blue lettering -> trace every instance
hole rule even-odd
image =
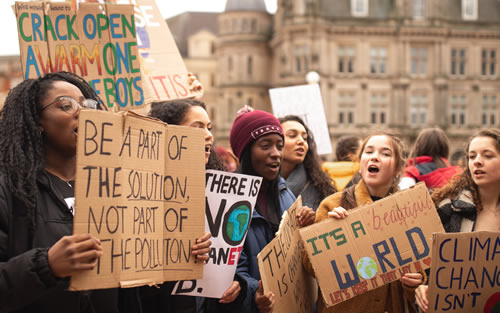
[[[37,76],[40,76],[40,73],[33,50],[33,47],[30,45],[29,44],[27,52],[26,67],[25,79],[28,79],[30,76],[30,67],[33,66],[34,66],[35,70],[36,70]]]
[[[395,254],[399,265],[401,266],[411,262],[412,260],[412,258],[410,257],[406,259],[402,260],[401,255],[393,237],[392,237],[388,240],[390,241]]]
[[[85,35],[88,39],[94,39],[96,35],[97,28],[96,25],[96,21],[95,16],[91,15],[92,14],[87,14],[83,19],[83,23],[84,27],[83,28]],[[88,21],[92,22],[91,23],[90,27],[88,27]],[[89,33],[89,28],[91,31],[91,33]]]
[[[382,269],[383,273],[387,272],[386,266],[385,266],[384,262],[388,264],[391,269],[393,269],[396,267],[384,256],[390,253],[390,251],[386,241],[385,240],[380,242],[373,245],[373,248],[377,257],[379,263]],[[380,245],[384,248],[384,252],[379,251],[379,250]]]
[[[67,36],[65,34],[64,36],[60,34],[59,29],[59,24],[61,20],[65,19],[65,15],[60,15],[56,17],[55,22],[55,29],[57,36],[59,40],[67,40]]]
[[[429,254],[430,249],[428,244],[422,231],[419,227],[415,227],[405,232],[407,236],[412,249],[415,256],[416,260],[418,260],[425,257]],[[422,243],[424,247],[424,251],[421,253],[419,253],[416,245],[414,240],[412,236],[413,233],[415,233],[419,236]]]
[[[331,260],[331,264],[335,273],[336,278],[339,285],[340,289],[345,289],[355,285],[356,284],[360,283],[360,279],[355,265],[350,254],[349,253],[346,257],[348,261],[353,277],[354,278],[351,278],[350,273],[344,273],[345,281],[346,282],[343,281],[335,260]]]

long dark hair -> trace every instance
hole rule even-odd
[[[187,112],[194,106],[198,106],[202,108],[206,111],[206,106],[204,102],[193,99],[178,99],[180,100],[162,101],[152,103],[151,107],[150,116],[157,118],[168,124],[179,125],[184,122]],[[206,169],[211,169],[225,171],[227,171],[222,161],[215,152],[215,142],[212,146],[208,161],[206,165]]]
[[[267,205],[267,209],[268,221],[272,227],[273,231],[277,231],[281,217],[280,214],[280,193],[279,186],[280,176],[279,173],[273,181],[265,181],[264,178],[262,182],[261,189],[265,189],[265,197]],[[252,164],[251,148],[255,141],[253,141],[247,145],[243,151],[240,160],[240,164],[236,172],[238,173],[250,175],[259,176],[253,167]],[[260,205],[258,200],[256,203],[256,210],[263,216]]]
[[[307,138],[308,150],[304,159],[303,163],[306,173],[308,180],[316,189],[319,193],[321,198],[325,198],[330,195],[337,191],[333,185],[329,176],[322,170],[321,165],[320,159],[318,155],[316,145],[313,134],[304,122],[299,116],[293,115],[289,115],[279,118],[280,123],[282,124],[288,121],[295,121],[301,124],[305,129],[307,134]]]
[[[472,195],[474,205],[479,213],[483,208],[479,195],[479,191],[478,187],[472,178],[469,168],[469,162],[468,153],[471,141],[475,138],[480,137],[488,137],[493,139],[496,144],[496,149],[500,154],[500,131],[497,129],[484,129],[469,139],[468,143],[465,149],[465,170],[455,179],[450,180],[448,184],[437,190],[432,195],[432,199],[437,207],[441,201],[447,198],[451,198],[453,199],[458,196],[459,193],[464,190],[470,190]]]
[[[48,73],[38,79],[27,79],[10,90],[1,113],[0,124],[0,165],[0,171],[5,177],[9,190],[30,209],[35,208],[38,190],[36,181],[37,177],[45,167],[44,145],[39,125],[40,117],[42,113],[40,103],[56,81],[64,81],[74,85],[79,88],[85,98],[97,100],[101,109],[101,101],[93,89],[83,78],[68,72]]]
[[[442,159],[444,158],[447,159],[449,154],[449,140],[445,132],[439,128],[428,128],[430,129],[425,129],[420,132],[415,142],[412,150],[410,154],[410,159],[414,159],[414,166],[416,163],[416,158],[420,156],[428,156],[432,157],[433,161],[439,169],[447,166]]]
[[[359,160],[361,160],[361,157],[368,142],[372,137],[377,136],[386,136],[389,140],[394,153],[395,163],[395,167],[393,180],[390,188],[386,196],[394,193],[399,191],[398,183],[404,167],[405,162],[403,154],[404,148],[403,143],[400,138],[392,134],[386,132],[380,131],[375,131],[365,138],[363,142],[358,156]],[[355,197],[355,189],[356,185],[351,186],[351,187],[344,189],[343,193],[341,198],[340,205],[346,209],[352,209],[358,206]]]

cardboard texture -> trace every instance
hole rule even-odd
[[[179,126],[169,126],[159,121],[129,112],[120,114],[100,111],[81,110],[79,117],[79,131],[77,151],[77,166],[75,194],[74,234],[89,233],[102,240],[103,253],[95,269],[72,276],[70,290],[82,290],[159,284],[166,281],[197,279],[203,276],[203,264],[196,263],[190,248],[204,232],[205,185],[204,168],[204,134],[202,130]]]
[[[16,2],[16,12],[23,74],[25,78],[35,78],[50,72],[66,71],[74,73],[86,79],[100,97],[106,107],[117,111],[140,107],[144,105],[144,92],[142,86],[142,79],[139,66],[139,53],[136,36],[134,9],[133,5],[121,5],[90,3],[82,5],[80,9],[76,11],[72,9],[70,3],[42,2]]]
[[[332,218],[299,230],[301,237],[317,278],[325,303],[329,307],[381,286],[400,279],[406,273],[418,272],[429,267],[433,232],[444,232],[440,219],[424,183],[419,183],[413,187],[375,202],[350,211],[347,218],[340,220]]]
[[[276,236],[257,256],[258,264],[264,291],[265,292],[272,291],[275,295],[275,304],[273,312],[282,313],[294,312],[299,313],[310,313],[316,300],[317,292],[317,286],[315,281],[304,269],[302,263],[302,257],[303,245],[298,232],[299,227],[296,216],[298,209],[302,207],[302,201],[300,195],[297,200],[282,217],[282,221]]]
[[[177,294],[199,296],[215,298],[221,298],[224,293],[232,284],[238,262],[251,221],[252,215],[262,180],[263,178],[252,176],[212,170],[207,170],[206,175],[206,207],[205,212],[206,222],[205,231],[210,232],[212,236],[211,240],[212,244],[208,262],[204,265],[203,280],[178,281],[171,294]]]
[[[431,273],[429,280],[428,298],[429,302],[428,313],[441,312],[478,312],[493,313],[500,312],[500,232],[484,232],[460,233],[439,233],[433,234]]]
[[[322,99],[320,89],[318,84],[304,85],[280,88],[275,88],[269,90],[274,115],[279,118],[291,114],[301,117],[313,134],[317,147],[318,154],[322,155],[332,153],[331,142]]]
[[[137,40],[139,51],[140,66],[144,99],[145,104],[149,104],[155,101],[188,98],[201,96],[202,92],[194,92],[190,90],[187,81],[187,70],[171,33],[165,20],[161,15],[159,10],[154,0],[114,0],[106,2],[134,4],[135,24],[137,32]],[[72,0],[73,7],[78,6],[91,1],[85,0]],[[92,2],[103,2],[102,0],[96,1]]]

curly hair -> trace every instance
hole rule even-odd
[[[457,177],[451,180],[448,184],[437,190],[432,195],[432,199],[437,207],[441,201],[447,198],[451,198],[452,199],[458,196],[461,191],[466,190],[471,191],[473,203],[479,213],[483,208],[479,195],[479,191],[478,187],[472,178],[469,168],[469,161],[468,154],[470,145],[473,139],[480,137],[485,137],[492,138],[496,144],[495,148],[500,154],[500,131],[497,129],[485,129],[480,131],[474,136],[470,138],[464,152],[465,152],[465,162],[466,166],[464,171]]]
[[[150,116],[157,118],[168,124],[177,125],[181,125],[185,120],[186,115],[192,106],[198,106],[202,108],[206,111],[206,106],[204,102],[194,99],[178,99],[180,100],[163,101],[153,102],[151,106]],[[212,145],[206,169],[211,169],[225,171],[227,171],[222,161],[215,152],[215,144]]]
[[[443,158],[447,159],[449,154],[449,140],[446,134],[442,129],[438,128],[428,128],[430,129],[425,129],[420,132],[413,146],[413,148],[410,154],[410,159],[414,159],[414,164],[416,164],[416,158],[420,156],[428,156],[432,157],[433,161],[439,168],[446,167],[446,165],[442,159]]]
[[[299,116],[293,115],[286,115],[286,116],[279,118],[280,123],[282,124],[288,121],[295,121],[301,124],[305,128],[307,135],[307,143],[309,148],[307,152],[303,162],[306,173],[308,179],[311,183],[318,191],[322,199],[330,195],[337,191],[333,185],[331,180],[329,176],[322,170],[321,165],[320,159],[318,155],[316,145],[313,134],[304,122]]]
[[[360,160],[363,153],[368,142],[372,137],[377,136],[386,136],[389,140],[394,153],[395,165],[395,174],[393,178],[391,186],[386,196],[394,193],[399,191],[398,183],[401,175],[404,169],[405,161],[403,153],[404,149],[404,145],[400,138],[390,133],[385,132],[381,131],[375,131],[365,138],[361,146],[358,156]],[[354,191],[356,184],[343,191],[341,199],[341,206],[347,209],[351,209],[357,207]]]
[[[85,80],[78,76],[68,72],[50,73],[36,79],[27,79],[10,90],[1,113],[0,126],[0,150],[0,172],[4,175],[10,191],[31,210],[35,208],[38,190],[36,179],[45,166],[44,144],[42,135],[39,128],[39,123],[42,112],[40,103],[56,81],[64,81],[74,85],[79,88],[85,98],[97,100],[101,109],[101,101],[95,92]]]

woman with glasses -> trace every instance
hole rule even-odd
[[[93,269],[102,253],[100,240],[88,234],[73,235],[74,191],[73,187],[76,170],[76,153],[80,107],[101,109],[98,97],[90,85],[81,78],[68,72],[51,73],[37,79],[27,79],[10,91],[0,117],[0,312],[38,312],[63,313],[72,312],[87,313],[141,312],[137,308],[125,303],[124,299],[138,299],[134,289],[128,290],[133,296],[119,296],[117,288],[80,292],[68,292],[69,277],[75,273]],[[192,246],[193,254],[204,261],[208,256],[204,255],[209,250],[210,240]]]
[[[0,312],[93,312],[118,312],[117,290],[101,290],[90,293],[75,293],[66,291],[69,282],[66,278],[77,272],[93,269],[102,253],[101,241],[90,235],[73,235],[74,179],[76,168],[76,151],[78,131],[79,106],[99,107],[97,95],[83,79],[68,73],[53,73],[38,79],[27,79],[11,90],[5,102],[0,121],[0,308]]]

